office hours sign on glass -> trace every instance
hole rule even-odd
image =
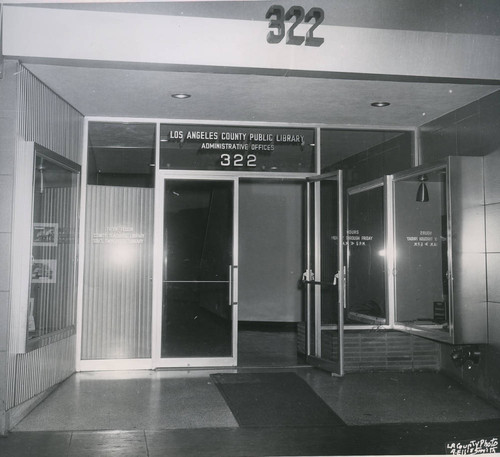
[[[194,125],[162,124],[160,135],[160,168],[174,170],[244,171],[257,172],[286,172],[311,173],[315,171],[315,129],[273,128]]]

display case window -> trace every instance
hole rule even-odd
[[[446,334],[450,332],[449,275],[448,244],[447,176],[446,168],[444,167],[402,178],[394,181],[395,258],[396,278],[396,319],[397,323],[419,329],[437,331]]]
[[[32,210],[31,263],[30,289],[27,318],[27,338],[28,348],[33,348],[43,344],[50,337],[63,331],[73,332],[75,327],[76,311],[77,255],[78,234],[77,217],[79,194],[79,166],[70,162],[38,146],[35,149]]]

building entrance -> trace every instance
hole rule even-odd
[[[161,240],[156,239],[156,245],[163,248],[155,250],[156,271],[161,271],[161,282],[157,276],[154,285],[157,295],[153,302],[157,318],[153,349],[154,365],[158,367],[271,366],[290,366],[299,364],[297,330],[305,318],[302,287],[299,283],[303,269],[305,229],[304,221],[305,185],[304,180],[280,180],[212,177],[187,179],[169,176],[160,180],[162,188],[157,190],[157,211],[163,221],[156,221],[161,230]]]
[[[338,336],[337,309],[339,298],[333,279],[339,269],[338,252],[331,250],[332,244],[318,242],[324,238],[338,244],[340,187],[339,175],[306,181],[315,171],[313,131],[301,129],[297,135],[287,134],[278,129],[267,129],[265,134],[238,127],[119,124],[91,122],[89,126],[89,145],[86,224],[85,260],[80,369],[104,369],[257,366],[290,366],[300,364],[308,355],[311,363],[330,359],[335,361],[335,371],[339,372],[340,359],[331,355],[340,351]],[[247,162],[240,164],[240,153],[231,166],[226,164],[226,154],[211,150],[200,138],[227,137],[229,130],[241,133],[233,145],[247,152]],[[117,149],[125,151],[142,165],[117,172]],[[133,155],[122,143],[124,135],[134,147]],[[265,147],[274,153],[252,153]],[[321,282],[331,281],[329,288],[323,288]]]

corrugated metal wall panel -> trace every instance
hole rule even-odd
[[[81,164],[82,152],[84,118],[81,114],[53,92],[21,65],[18,65],[17,76],[18,80],[18,112],[16,154],[33,154],[33,148],[28,149],[29,142],[35,142],[72,161]],[[11,325],[7,371],[8,380],[7,385],[6,408],[9,409],[33,397],[70,376],[75,371],[75,351],[76,337],[71,335],[72,331],[64,335],[59,335],[57,341],[27,353],[18,353],[19,328]],[[11,322],[16,321],[11,316]]]
[[[76,336],[72,336],[54,343],[24,354],[16,354],[11,356],[11,363],[14,363],[16,367],[16,379],[24,382],[17,382],[15,388],[15,395],[10,399],[10,403],[8,409],[29,399],[60,382],[64,380],[74,372],[74,356],[75,352]]]
[[[70,308],[66,305],[72,302],[76,304],[76,253],[75,249],[76,219],[75,214],[76,208],[75,204],[78,193],[78,189],[71,187],[63,188],[48,188],[44,190],[45,195],[42,208],[41,223],[58,223],[58,245],[55,251],[57,268],[55,272],[57,279],[55,283],[39,283],[41,297],[39,313],[35,320],[38,326],[46,332],[57,330],[76,324],[76,305]],[[41,260],[51,259],[53,254],[50,247],[41,249],[42,255]]]
[[[81,165],[81,155],[83,132],[83,116],[75,109],[68,104],[21,65],[19,72],[20,85],[19,102],[19,132],[26,141],[33,141]]]
[[[87,186],[87,206],[83,303],[82,360],[133,358],[151,358],[152,269],[153,265],[153,189],[100,186]]]

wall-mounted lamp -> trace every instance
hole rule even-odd
[[[40,164],[37,168],[40,174],[40,193],[42,194],[44,191],[44,172],[45,168],[43,164],[43,157],[40,162]]]
[[[426,175],[422,175],[417,178],[420,182],[420,184],[417,191],[416,200],[418,202],[428,202],[429,200],[429,196],[427,187],[425,183],[428,179]]]

